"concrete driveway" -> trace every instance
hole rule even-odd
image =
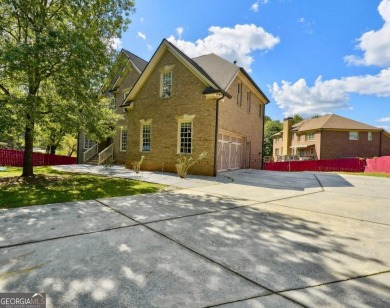
[[[0,292],[47,292],[48,307],[207,307],[212,306],[235,307],[320,307],[390,307],[390,179],[320,173],[287,173],[246,170],[224,172],[225,180],[190,185],[190,180],[183,186],[189,188],[139,196],[114,198],[0,211]]]

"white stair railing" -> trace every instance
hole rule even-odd
[[[111,144],[101,152],[99,154],[98,164],[100,164],[107,159],[113,156],[113,151],[114,149],[113,144]]]
[[[86,151],[83,154],[83,163],[87,162],[88,160],[98,153],[98,144],[96,144],[94,145]]]

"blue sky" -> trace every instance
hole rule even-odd
[[[334,113],[372,125],[390,130],[390,0],[330,0],[324,1],[302,0],[242,0],[238,1],[214,0],[137,0],[136,11],[131,17],[132,21],[128,29],[116,43],[144,59],[148,61],[164,37],[192,57],[213,52],[231,61],[238,60],[237,64],[247,69],[251,76],[271,101],[266,108],[266,114],[272,118],[281,120],[286,116],[298,113],[305,117],[321,114]]]

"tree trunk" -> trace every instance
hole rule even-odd
[[[57,145],[51,145],[50,148],[50,154],[51,154],[55,155],[56,153],[56,151]]]
[[[29,177],[34,176],[33,169],[33,147],[34,127],[34,123],[29,115],[27,115],[27,119],[28,119],[25,129],[25,142],[24,153],[23,166],[23,170],[22,177]]]

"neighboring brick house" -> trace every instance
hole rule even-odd
[[[273,136],[273,158],[275,162],[280,155],[295,155],[315,159],[333,159],[351,157],[370,157],[390,155],[390,134],[385,130],[333,114],[329,114],[324,116],[304,120],[296,124],[292,125],[292,118],[285,118],[283,125],[283,130]]]
[[[122,49],[118,56],[118,61],[123,61],[123,67],[119,68],[121,72],[111,81],[105,94],[111,98],[111,106],[107,107],[115,109],[115,113],[122,115],[121,119],[117,123],[115,129],[115,133],[112,137],[100,142],[90,141],[82,131],[79,135],[78,144],[78,163],[89,163],[91,162],[100,163],[109,158],[113,158],[115,163],[121,164],[125,163],[126,152],[128,132],[127,131],[127,116],[125,115],[126,109],[121,108],[119,107],[145,68],[148,62],[126,50]],[[99,162],[99,152],[101,157]]]
[[[269,100],[244,69],[213,54],[206,55],[191,59],[167,40],[163,40],[147,66],[125,100],[122,106],[128,108],[128,143],[126,161],[126,168],[132,168],[131,163],[144,155],[145,159],[141,169],[148,170],[175,172],[175,165],[180,154],[196,158],[204,150],[209,156],[195,165],[190,170],[192,174],[213,175],[220,171],[242,168],[262,168],[262,159],[264,108]]]

